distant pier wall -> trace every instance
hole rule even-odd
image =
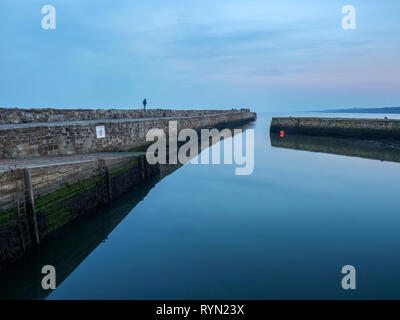
[[[111,118],[115,116],[128,116],[139,111],[114,111],[99,113],[106,118],[94,120],[85,118],[90,116],[99,117],[98,111],[92,113],[86,112],[66,112],[62,118],[56,117],[58,119],[72,119],[67,122],[54,121],[50,122],[14,123],[0,124],[0,159],[19,159],[49,156],[59,156],[103,152],[128,151],[146,144],[146,133],[153,128],[158,128],[167,133],[169,121],[177,121],[179,130],[185,128],[191,128],[197,130],[203,128],[220,126],[225,124],[255,120],[257,115],[248,110],[210,111],[162,111],[168,117],[149,117],[159,114],[161,111],[154,112],[150,110],[141,115],[147,118]],[[97,139],[96,126],[105,126],[105,139]],[[48,111],[44,111],[43,118],[53,119],[49,116]],[[10,116],[7,116],[8,121]]]
[[[272,118],[270,130],[271,133],[280,133],[280,131],[285,131],[285,134],[296,134],[314,136],[347,137],[356,138],[379,139],[387,139],[400,140],[400,120],[384,119],[367,119],[345,118],[324,118],[302,117],[283,117],[281,118]]]

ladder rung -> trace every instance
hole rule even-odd
[[[24,176],[21,171],[15,170],[14,172],[15,182],[16,192],[15,190],[17,209],[17,213],[15,221],[16,225],[18,225],[20,232],[21,236],[22,246],[24,250],[32,244],[30,233],[30,229],[29,224],[27,218],[27,209],[26,196],[27,196],[25,183],[23,182]]]

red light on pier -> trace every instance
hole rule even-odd
[[[284,131],[280,131],[280,136],[283,137],[284,137],[285,134]]]

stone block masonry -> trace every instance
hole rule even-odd
[[[163,110],[164,114],[171,114],[175,116],[156,118],[109,119],[113,113],[107,114],[107,119],[82,121],[77,119],[88,116],[87,112],[77,114],[74,119],[68,111],[64,118],[70,117],[75,120],[68,122],[48,122],[5,124],[0,125],[0,159],[18,159],[48,156],[56,156],[82,154],[100,152],[127,151],[146,145],[146,134],[149,129],[159,128],[167,132],[169,121],[177,121],[179,130],[183,128],[191,128],[197,130],[203,128],[220,126],[229,123],[250,121],[256,119],[256,114],[248,110],[214,111],[169,111]],[[97,139],[95,127],[100,125],[104,126],[106,133],[105,139]],[[119,117],[121,113],[116,113]]]
[[[16,197],[18,196],[18,186],[23,186],[22,199],[28,209],[28,187],[26,183],[26,172],[29,172],[31,179],[31,189],[33,193],[33,210],[26,209],[23,218],[27,219],[29,227],[30,246],[37,244],[36,234],[40,242],[51,232],[82,215],[102,206],[123,193],[133,186],[160,172],[159,166],[153,166],[148,164],[143,153],[136,153],[131,155],[127,154],[77,162],[10,170],[0,172],[0,269],[8,262],[22,255],[27,248],[24,248],[21,230],[21,217],[18,213]]]
[[[386,119],[368,119],[346,118],[315,118],[303,117],[287,117],[283,118],[272,118],[270,130],[271,133],[278,133],[285,130],[285,134],[295,134],[315,136],[346,137],[353,138],[400,140],[400,120]]]

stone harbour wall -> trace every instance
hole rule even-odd
[[[204,115],[225,113],[240,112],[249,109],[221,110],[179,110],[157,109],[148,109],[145,111],[142,109],[50,109],[32,109],[10,108],[0,108],[0,124],[40,123],[76,121],[101,120],[122,119],[149,118],[172,117],[183,117]]]
[[[378,160],[382,161],[399,162],[400,164],[400,142],[396,144],[391,142],[387,143],[383,140],[378,141],[374,140],[343,138],[313,136],[299,135],[291,135],[289,134],[282,137],[278,134],[271,134],[270,137],[271,145],[275,147],[306,151],[356,157]]]
[[[0,159],[18,159],[48,156],[55,156],[81,154],[110,151],[129,151],[146,144],[146,133],[153,128],[158,128],[168,132],[169,121],[177,121],[179,130],[183,128],[191,128],[196,130],[209,127],[214,127],[229,123],[256,120],[256,114],[248,111],[240,112],[225,112],[217,114],[201,115],[186,117],[159,118],[147,119],[130,119],[110,120],[67,122],[39,123],[32,124],[0,125]],[[96,126],[104,126],[106,135],[105,139],[97,139]]]

